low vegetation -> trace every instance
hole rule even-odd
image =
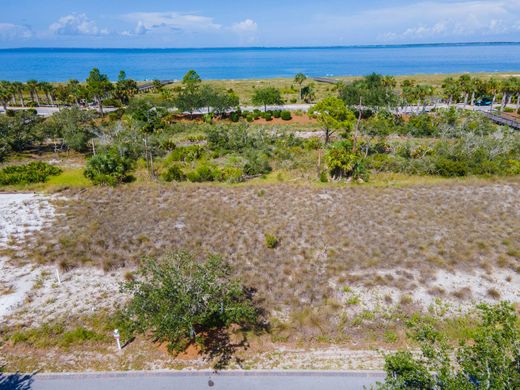
[[[32,162],[25,165],[20,165],[8,166],[0,169],[0,185],[9,185],[28,184],[45,182],[49,177],[58,175],[62,173],[62,169],[42,162]]]
[[[434,327],[431,322],[419,321],[409,321],[413,339],[420,346],[421,354],[416,356],[410,352],[400,352],[386,356],[385,368],[387,375],[385,383],[377,388],[384,389],[408,388],[419,389],[514,389],[520,387],[520,374],[518,367],[520,356],[520,328],[519,319],[512,304],[504,302],[495,306],[479,305],[480,314],[477,325],[467,337],[459,340],[459,345],[454,347],[443,333]]]

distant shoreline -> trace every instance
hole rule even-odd
[[[496,42],[490,41],[485,41],[481,42],[476,42],[416,43],[390,44],[343,45],[307,46],[247,46],[225,47],[145,47],[136,48],[128,47],[101,47],[97,48],[93,47],[22,47],[0,48],[0,51],[97,51],[196,51],[206,51],[245,50],[305,50],[328,49],[378,49],[433,47],[483,46],[513,46],[520,45],[520,41],[516,42],[512,41],[500,41]]]

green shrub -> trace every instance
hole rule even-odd
[[[189,181],[194,182],[203,182],[222,181],[224,177],[222,171],[216,166],[205,163],[200,163],[195,169],[190,171],[186,173],[186,177]]]
[[[291,98],[290,100],[290,104],[291,102],[293,104],[297,102],[297,98]]]
[[[265,234],[265,244],[267,248],[272,249],[276,248],[279,244],[279,240],[275,235],[269,234]]]
[[[66,347],[68,346],[80,344],[91,341],[102,341],[107,338],[102,335],[98,334],[95,332],[80,326],[70,331],[64,332],[62,336],[59,341],[59,344]]]
[[[167,169],[162,175],[163,180],[168,181],[166,182],[178,181],[182,181],[186,180],[186,176],[183,172],[182,168],[180,164],[171,164]]]
[[[287,121],[291,120],[292,119],[292,115],[291,115],[290,111],[282,111],[280,116],[282,120]]]
[[[230,114],[230,118],[232,122],[238,122],[240,118],[240,114],[237,112],[233,112]]]
[[[95,185],[107,185],[114,186],[121,183],[129,181],[131,177],[128,172],[133,168],[134,163],[124,155],[120,154],[118,150],[114,148],[105,152],[99,153],[93,156],[88,160],[84,173],[85,177],[91,180]]]
[[[27,184],[44,182],[51,176],[55,176],[61,174],[62,170],[59,168],[43,162],[32,162],[26,165],[8,166],[0,170],[0,185],[8,185]]]
[[[255,118],[254,117],[252,114],[248,114],[246,117],[247,122],[251,122],[250,123],[254,121]]]
[[[281,110],[274,110],[273,113],[273,117],[278,119],[279,118],[281,117]]]
[[[133,333],[141,333],[151,336],[154,340],[167,343],[170,351],[182,351],[191,343],[198,343],[204,346],[207,341],[215,341],[211,336],[220,335],[219,342],[224,342],[229,326],[234,325],[239,329],[253,327],[258,323],[259,312],[253,304],[251,295],[233,276],[231,267],[219,257],[213,256],[202,262],[196,260],[188,253],[180,252],[157,259],[147,258],[141,262],[137,276],[134,280],[125,283],[124,288],[132,297],[124,312],[128,329]]]
[[[326,171],[321,171],[319,177],[320,182],[325,183],[329,182],[328,181],[328,176]]]
[[[268,157],[263,154],[259,153],[255,153],[251,152],[248,157],[248,160],[244,167],[244,173],[247,175],[252,176],[264,174],[271,172],[272,169],[269,163]]]
[[[363,157],[356,153],[351,153],[351,145],[347,143],[339,143],[328,149],[326,156],[326,160],[331,176],[335,179],[347,178],[360,179],[367,181],[369,176],[366,161]]]
[[[271,113],[268,112],[264,114],[264,119],[267,121],[272,121],[273,118],[272,117]]]
[[[168,164],[171,162],[178,161],[191,162],[199,159],[203,156],[205,151],[204,147],[197,145],[190,145],[188,146],[177,147],[165,158],[165,163]]]

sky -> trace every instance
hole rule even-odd
[[[189,1],[147,0],[0,0],[0,48],[33,47],[144,48],[179,48],[261,46],[323,46],[454,42],[520,41],[520,0],[434,0],[430,1],[372,0],[359,1],[341,0],[193,0]]]

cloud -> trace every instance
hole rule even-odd
[[[231,26],[231,30],[235,32],[240,34],[247,33],[254,33],[257,31],[258,27],[256,22],[250,19],[246,19],[242,21],[237,23],[236,23]]]
[[[424,1],[403,5],[366,10],[349,16],[333,15],[318,15],[316,19],[322,30],[331,32],[335,31],[346,36],[355,36],[359,38],[371,38],[375,40],[398,41],[405,41],[409,42],[425,40],[438,40],[477,39],[490,36],[497,36],[516,33],[519,29],[520,19],[520,0],[512,0],[486,1],[480,0],[466,1],[462,0],[446,2],[439,0],[435,1]],[[372,27],[367,29],[367,23]]]
[[[208,32],[220,30],[222,26],[214,22],[213,18],[198,15],[186,14],[175,12],[136,12],[123,15],[123,19],[130,21],[135,22],[136,26],[133,32],[125,32],[124,35],[142,35],[150,31],[166,30],[173,31],[198,32]]]
[[[110,34],[107,29],[102,29],[97,26],[96,22],[90,19],[84,14],[73,14],[61,17],[58,21],[49,26],[49,30],[53,33],[59,35],[76,35],[97,36]]]
[[[30,26],[18,25],[10,23],[0,23],[0,40],[28,39],[33,36],[33,32]]]

